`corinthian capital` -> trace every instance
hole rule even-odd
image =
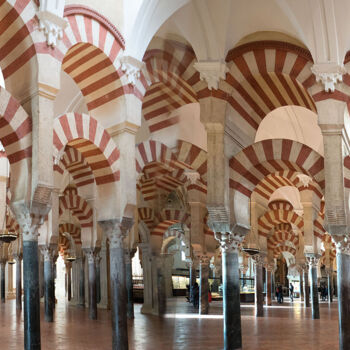
[[[321,63],[319,64],[314,64],[311,68],[312,73],[316,76],[316,81],[321,82],[324,86],[326,92],[334,92],[336,83],[343,81],[343,75],[346,74],[346,70],[344,66],[333,63]]]
[[[122,222],[118,219],[104,220],[106,221],[99,221],[99,223],[102,228],[104,232],[107,236],[109,240],[110,246],[110,248],[123,248],[123,241],[128,231],[132,226],[132,220],[126,219],[123,218]]]
[[[237,234],[225,232],[223,233],[219,232],[215,232],[214,234],[216,239],[219,241],[221,248],[223,252],[234,252],[238,251],[244,238],[244,235]]]
[[[304,256],[306,257],[307,264],[308,262],[309,267],[317,267],[320,257],[320,255],[316,254],[308,253]]]
[[[347,235],[332,235],[333,238],[336,243],[336,247],[338,255],[339,254],[343,254],[350,255],[350,237]]]

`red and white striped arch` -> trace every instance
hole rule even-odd
[[[178,148],[175,154],[168,147],[161,143],[152,140],[139,144],[136,148],[136,168],[138,172],[142,174],[138,184],[138,188],[141,192],[145,200],[151,200],[155,198],[159,189],[171,192],[180,186],[185,184],[187,180],[185,170],[191,169],[197,171],[200,175],[199,181],[195,184],[188,186],[188,189],[195,189],[200,191],[206,193],[206,152],[195,146],[185,141],[179,141]]]
[[[230,188],[240,192],[249,198],[252,192],[264,178],[271,174],[283,171],[292,171],[305,174],[311,177],[319,186],[322,190],[324,187],[324,164],[323,157],[306,145],[291,140],[283,139],[275,139],[271,140],[265,140],[254,144],[246,148],[230,159]]]
[[[211,96],[228,101],[227,115],[234,124],[239,126],[248,139],[248,144],[254,142],[256,132],[261,122],[268,113],[281,106],[294,105],[305,107],[315,112],[316,108],[314,103],[307,90],[315,83],[315,78],[310,69],[313,64],[311,54],[305,49],[289,43],[274,41],[260,41],[241,45],[229,51],[226,60],[229,70],[224,81],[220,82],[219,89],[213,92],[205,88],[197,93],[199,99]]]
[[[70,234],[76,244],[81,244],[81,228],[71,223],[63,223],[59,225],[59,231],[60,235],[62,235],[67,232],[68,233]]]
[[[139,220],[143,221],[146,225],[149,230],[151,231],[153,228],[155,224],[155,221],[154,212],[153,208],[147,207],[140,207],[142,208],[138,208],[138,214]]]
[[[200,176],[203,183],[206,183],[207,169],[207,152],[193,144],[183,140],[179,140],[177,146],[177,154],[176,152],[178,162],[184,163],[188,167],[198,172]]]
[[[319,214],[317,218],[315,219],[313,224],[314,230],[314,235],[322,240],[324,239],[326,232],[326,231],[324,228],[324,214]]]
[[[292,231],[279,228],[279,226],[284,225],[289,225],[290,228],[290,224],[280,224],[276,226],[278,227],[276,228],[275,226],[275,231],[273,235],[268,238],[267,243],[268,249],[273,249],[279,245],[287,241],[291,242],[295,247],[298,247],[299,243],[299,237]]]
[[[296,187],[299,191],[306,190],[311,190],[321,199],[323,196],[323,191],[318,184],[314,182],[309,184],[307,188],[303,185],[298,176],[301,173],[291,170],[284,170],[286,171],[281,171],[268,175],[260,181],[253,191],[263,198],[265,200],[269,200],[271,196],[277,189],[282,187],[289,186]]]
[[[350,188],[350,156],[346,156],[344,159],[344,184],[345,188]]]
[[[177,223],[182,223],[186,224],[187,223],[189,218],[189,214],[186,211],[182,210],[168,209],[166,209],[161,212],[160,216],[160,220],[161,222],[151,231],[151,235],[156,236],[163,236],[169,227]]]
[[[204,88],[206,84],[200,80],[198,71],[194,68],[194,64],[197,60],[194,52],[191,47],[169,40],[158,39],[153,41],[144,56],[145,67],[142,72],[141,82],[142,82],[146,91],[143,101],[143,113],[150,132],[155,132],[171,126],[179,122],[179,117],[174,114],[170,119],[170,113],[176,109],[186,104],[199,102],[198,101],[196,92]]]
[[[287,245],[280,245],[282,246],[277,246],[273,251],[274,257],[276,258],[281,254],[285,252],[292,254],[294,256],[296,256],[296,249]]]
[[[16,99],[9,94],[5,89],[0,87],[0,140],[5,149],[7,157],[10,163],[13,164],[27,158],[31,158],[32,154],[32,123],[31,119]]]
[[[103,16],[95,11],[83,6],[70,5],[65,7],[64,15],[68,22],[69,26],[65,29],[63,39],[59,44],[57,49],[61,52],[62,69],[71,76],[79,87],[86,100],[87,106],[89,111],[93,110],[127,93],[134,93],[134,89],[130,87],[124,77],[118,60],[124,49],[124,40],[118,30]]]
[[[67,237],[60,234],[59,237],[58,243],[59,249],[59,254],[64,257],[66,254],[67,256],[67,252],[70,247],[70,242],[68,238]]]
[[[93,227],[93,211],[91,207],[86,200],[77,194],[76,192],[70,189],[65,191],[65,194],[59,198],[59,215],[63,214],[65,210],[70,210],[74,216],[78,219],[82,228],[87,227]]]
[[[119,162],[118,162],[120,154],[114,142],[111,138],[109,134],[95,119],[88,115],[75,113],[68,113],[59,117],[54,120],[53,142],[57,152],[62,152],[67,145],[72,147],[82,154],[82,156],[86,161],[90,167],[94,175],[97,186],[98,185],[119,181],[120,177]]]
[[[176,159],[176,155],[165,145],[157,141],[149,140],[151,141],[146,141],[141,143],[136,146],[136,171],[141,174],[146,165],[155,162],[166,164],[171,164]]]
[[[297,214],[292,210],[278,209],[280,210],[270,210],[268,211],[258,219],[258,234],[262,236],[267,237],[272,229],[274,227],[279,224],[284,223],[294,224],[298,229],[302,229],[304,225],[303,218]]]
[[[37,10],[33,0],[28,0],[16,1],[13,0],[9,1],[1,1],[0,6],[0,11],[1,15],[0,22],[0,65],[7,89],[15,97],[19,99],[27,96],[30,88],[32,88],[33,79],[36,75],[38,70],[37,53],[49,53],[44,35],[39,34],[39,26],[36,14]],[[18,81],[22,82],[19,85]]]
[[[54,164],[54,170],[58,172],[59,174],[63,175],[65,169],[71,174],[75,184],[78,187],[85,186],[94,183],[94,176],[90,166],[84,158],[83,155],[74,148],[70,146],[65,146],[65,152],[62,158],[58,164]]]

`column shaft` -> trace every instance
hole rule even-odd
[[[40,252],[39,255],[39,278],[40,294],[40,298],[43,298],[44,296],[44,262],[42,258]]]
[[[24,346],[25,350],[41,350],[40,329],[40,307],[39,274],[38,241],[23,241],[23,262],[24,296]]]
[[[45,259],[44,264],[44,295],[45,301],[44,299],[45,309],[45,321],[49,322],[53,322],[54,294],[54,292],[53,287],[54,289],[53,275],[52,260],[50,259]]]
[[[1,265],[1,302],[4,303],[5,303],[5,294],[6,296],[5,287],[5,272],[6,262],[2,262]]]
[[[209,302],[208,298],[209,288],[209,262],[207,261],[201,261],[200,264],[200,285],[199,306],[199,314],[208,314],[209,308]]]
[[[193,288],[196,281],[196,271],[194,262],[191,262],[190,265],[189,272],[190,276],[189,274],[190,293],[190,299],[192,302],[193,294]]]
[[[328,301],[329,303],[333,302],[333,286],[332,284],[333,276],[332,272],[329,272],[327,276],[328,288]]]
[[[85,266],[84,259],[82,258],[80,258],[79,263],[79,291],[78,302],[78,306],[83,307],[85,307]]]
[[[126,279],[127,299],[127,318],[132,319],[134,318],[134,310],[133,291],[133,286],[132,267],[131,260],[128,256],[125,266],[126,274]]]
[[[269,271],[267,268],[266,270],[266,287],[267,285],[266,292],[266,305],[271,306],[272,304],[272,271]]]
[[[166,286],[164,270],[164,260],[162,256],[156,258],[156,274],[157,292],[158,300],[157,298],[158,306],[158,314],[163,316],[166,312],[166,306],[167,302],[166,293]]]
[[[275,300],[275,274],[273,270],[271,273],[271,299],[274,300]]]
[[[96,271],[95,260],[90,258],[89,261],[88,266],[89,286],[89,318],[95,320],[97,319],[97,309],[96,288]]]
[[[222,251],[222,268],[223,290],[223,302],[224,324],[224,350],[242,349],[241,321],[240,306],[240,289],[239,270],[238,253],[235,251]]]
[[[96,297],[97,303],[100,303],[101,299],[101,285],[100,262],[100,257],[97,257],[96,262]]]
[[[311,294],[312,306],[312,318],[314,319],[318,319],[320,318],[319,307],[318,287],[317,280],[317,267],[312,265],[311,264],[309,273],[310,273]]]
[[[303,276],[303,272],[301,272],[299,276],[300,282],[300,297],[301,301],[304,301],[304,291]]]
[[[308,273],[309,272],[305,269],[303,273],[304,277],[304,306],[306,307],[310,307],[310,303],[309,288]]]
[[[21,259],[17,259],[16,262],[16,308],[17,310],[21,310],[22,308],[22,282],[21,278],[22,272]]]
[[[264,312],[263,309],[264,298],[263,293],[263,269],[262,264],[256,262],[255,267],[256,267],[255,274],[255,315],[258,317],[262,317]]]
[[[70,263],[67,268],[67,291],[68,301],[71,301],[72,297],[72,283],[71,285],[72,277],[72,269],[70,265]]]
[[[126,283],[125,272],[124,251],[123,247],[114,247],[110,246],[110,273],[112,313],[112,350],[128,350],[127,318],[127,300]]]
[[[350,322],[350,315],[349,311],[350,299],[350,255],[344,254],[337,252],[337,266],[338,302],[339,324],[339,350],[346,350],[350,348],[350,334],[349,330]]]

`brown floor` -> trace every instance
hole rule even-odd
[[[243,349],[279,350],[290,349],[296,350],[303,349],[323,349],[332,350],[338,348],[338,335],[337,304],[333,303],[329,308],[328,303],[321,303],[321,320],[311,320],[311,309],[305,310],[297,300],[293,305],[287,302],[281,306],[276,305],[264,309],[266,317],[258,319],[254,317],[254,305],[242,305]],[[169,302],[167,315],[163,319],[153,316],[140,315],[140,305],[135,306],[135,320],[129,323],[129,334],[130,350],[207,349],[222,349],[222,307],[221,302],[212,302],[209,316],[198,317],[192,308],[181,297]],[[98,321],[92,321],[88,319],[87,311],[72,307],[68,307],[63,303],[59,303],[56,308],[55,322],[51,324],[41,322],[42,350],[111,350],[111,338],[110,315],[109,311],[99,310]],[[23,314],[17,316],[14,299],[0,305],[0,350],[23,349]]]

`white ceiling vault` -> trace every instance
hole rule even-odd
[[[141,60],[146,49],[153,36],[163,27],[162,31],[163,35],[168,31],[183,37],[193,48],[199,61],[209,61],[224,60],[228,51],[236,45],[244,37],[255,32],[264,31],[274,31],[289,35],[303,43],[310,51],[315,63],[341,65],[347,52],[350,48],[350,2],[346,0],[264,0],[264,6],[261,6],[261,0],[222,0],[218,1],[212,0],[150,0],[142,2],[138,12],[134,14],[135,20],[129,19],[133,24],[124,35],[128,38],[126,47],[127,53]]]

